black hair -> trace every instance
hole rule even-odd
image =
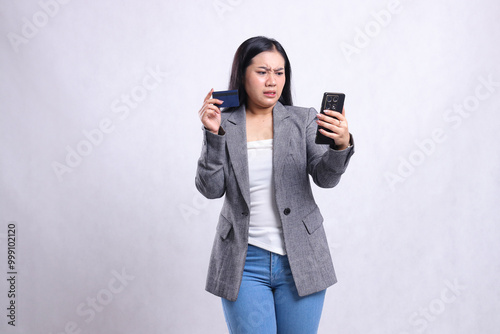
[[[282,55],[285,61],[285,83],[279,102],[285,105],[293,105],[291,91],[291,66],[285,50],[279,42],[273,39],[262,36],[256,36],[248,39],[241,44],[237,50],[234,57],[232,67],[229,85],[229,90],[238,90],[240,106],[247,103],[247,94],[245,90],[245,76],[246,70],[255,56],[263,52],[276,50]]]

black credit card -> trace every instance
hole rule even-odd
[[[214,92],[212,93],[212,97],[216,99],[222,100],[224,102],[220,105],[217,106],[220,108],[236,107],[240,105],[239,104],[238,90],[229,90],[225,91],[220,91]]]

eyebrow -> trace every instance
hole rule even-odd
[[[267,71],[268,71],[272,70],[268,67],[264,66],[260,66],[257,68],[264,69]],[[285,69],[283,67],[279,67],[279,68],[274,69],[274,71],[281,71]]]

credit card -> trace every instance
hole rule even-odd
[[[220,105],[218,105],[220,109],[221,108],[235,107],[239,106],[239,103],[238,90],[228,90],[226,91],[220,91],[214,92],[212,93],[212,97],[216,99],[222,100],[224,102]]]

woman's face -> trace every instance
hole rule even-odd
[[[283,57],[277,50],[272,51],[265,51],[255,56],[246,70],[245,79],[245,89],[248,97],[247,108],[253,108],[266,109],[274,107],[281,95],[285,82],[285,61]]]

